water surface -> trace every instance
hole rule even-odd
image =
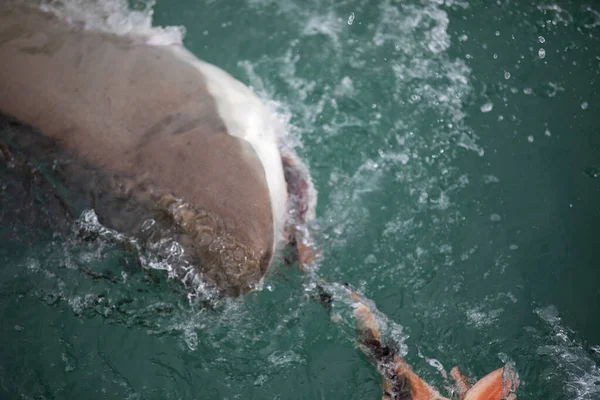
[[[479,377],[509,361],[514,362],[522,381],[518,399],[600,399],[600,306],[598,237],[600,229],[600,147],[598,101],[600,7],[592,2],[442,1],[294,1],[247,0],[243,1],[163,1],[153,7],[155,25],[186,27],[185,44],[199,57],[222,68],[253,88],[289,127],[289,135],[309,165],[320,196],[314,232],[324,255],[317,275],[333,283],[348,282],[377,305],[389,331],[421,377],[443,389],[444,381],[436,368],[420,356],[437,359],[447,370],[458,364],[466,375]],[[140,272],[138,260],[117,243],[86,234],[81,220],[69,234],[53,235],[44,213],[44,188],[1,166],[0,303],[2,314],[0,353],[0,398],[180,399],[245,398],[268,399],[375,399],[381,396],[380,377],[356,346],[353,321],[344,302],[335,300],[330,314],[314,299],[310,280],[294,268],[274,265],[261,291],[211,309],[190,305],[178,286],[159,271]],[[39,215],[30,225],[16,224],[15,210],[28,201]],[[148,13],[137,19],[110,19],[116,26],[148,23]]]

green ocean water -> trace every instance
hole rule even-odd
[[[253,88],[288,126],[290,139],[309,165],[319,195],[314,234],[324,255],[317,274],[331,283],[348,283],[376,304],[390,336],[399,344],[418,374],[442,390],[445,384],[438,370],[421,356],[438,360],[446,370],[457,364],[468,376],[481,377],[510,360],[521,375],[520,399],[600,399],[600,134],[599,130],[600,6],[592,1],[527,2],[323,0],[163,1],[154,6],[154,25],[186,27],[185,45],[202,59],[219,66]],[[330,314],[314,299],[311,281],[293,267],[274,265],[261,290],[212,310],[190,305],[178,285],[159,271],[140,273],[136,258],[111,241],[74,233],[54,234],[43,207],[50,202],[41,184],[0,164],[0,312],[0,399],[380,399],[381,377],[355,345],[354,322],[342,297],[335,297]],[[15,210],[36,208],[36,217],[23,224]]]

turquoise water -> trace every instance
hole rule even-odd
[[[164,1],[154,6],[154,24],[186,27],[185,44],[199,57],[220,67],[252,87],[289,127],[289,135],[310,167],[319,194],[315,236],[323,255],[317,275],[334,283],[347,282],[377,304],[389,335],[396,340],[419,375],[443,389],[443,377],[420,354],[440,361],[446,370],[458,364],[464,373],[477,378],[509,361],[514,362],[522,381],[518,399],[600,399],[600,275],[597,239],[600,229],[600,147],[598,103],[600,7],[592,2],[555,2],[367,1],[248,0],[221,2]],[[353,321],[341,296],[336,297],[330,314],[315,300],[310,280],[294,268],[274,264],[261,292],[209,309],[189,305],[182,290],[159,271],[140,272],[137,258],[114,242],[88,233],[82,221],[60,235],[52,235],[53,221],[43,209],[50,204],[42,184],[28,176],[17,175],[2,164],[0,275],[1,342],[0,347],[0,398],[89,399],[208,399],[219,398],[294,399],[381,398],[380,377],[356,346]],[[35,216],[22,221],[15,208]]]

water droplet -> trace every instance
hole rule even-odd
[[[529,143],[533,143],[534,139],[535,138],[531,135],[530,134],[527,138],[527,139]]]
[[[545,38],[542,36],[538,36],[538,41],[543,44],[544,42],[545,44]]]
[[[484,104],[480,107],[481,112],[485,113],[490,112],[493,108],[493,104],[490,102],[488,102]]]
[[[538,55],[541,59],[545,58],[546,53],[544,48],[540,48],[538,51]]]
[[[490,216],[490,220],[494,222],[499,222],[501,220],[501,216],[498,214],[491,214]]]
[[[498,31],[496,31],[495,34],[496,36],[500,36],[500,32]]]
[[[585,175],[591,178],[599,178],[600,176],[600,168],[594,167],[588,167],[584,172]]]
[[[367,256],[364,261],[367,264],[373,264],[377,263],[377,259],[375,255],[373,254],[371,254]]]
[[[589,104],[587,102],[583,102],[581,105],[581,109],[584,110],[586,110],[588,108]]]
[[[505,72],[504,74],[504,78],[508,80],[508,78],[509,80],[511,76],[510,72]]]
[[[353,11],[349,16],[348,21],[347,20],[348,25],[352,25],[354,21],[355,17],[355,15]]]

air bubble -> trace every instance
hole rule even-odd
[[[545,38],[542,36],[538,36],[538,39],[539,43],[543,43],[541,44],[545,43]]]
[[[506,80],[510,79],[511,75],[510,72],[506,72],[504,73],[504,77]]]
[[[583,102],[581,105],[581,109],[584,110],[586,110],[588,108],[589,104],[587,102]]]

